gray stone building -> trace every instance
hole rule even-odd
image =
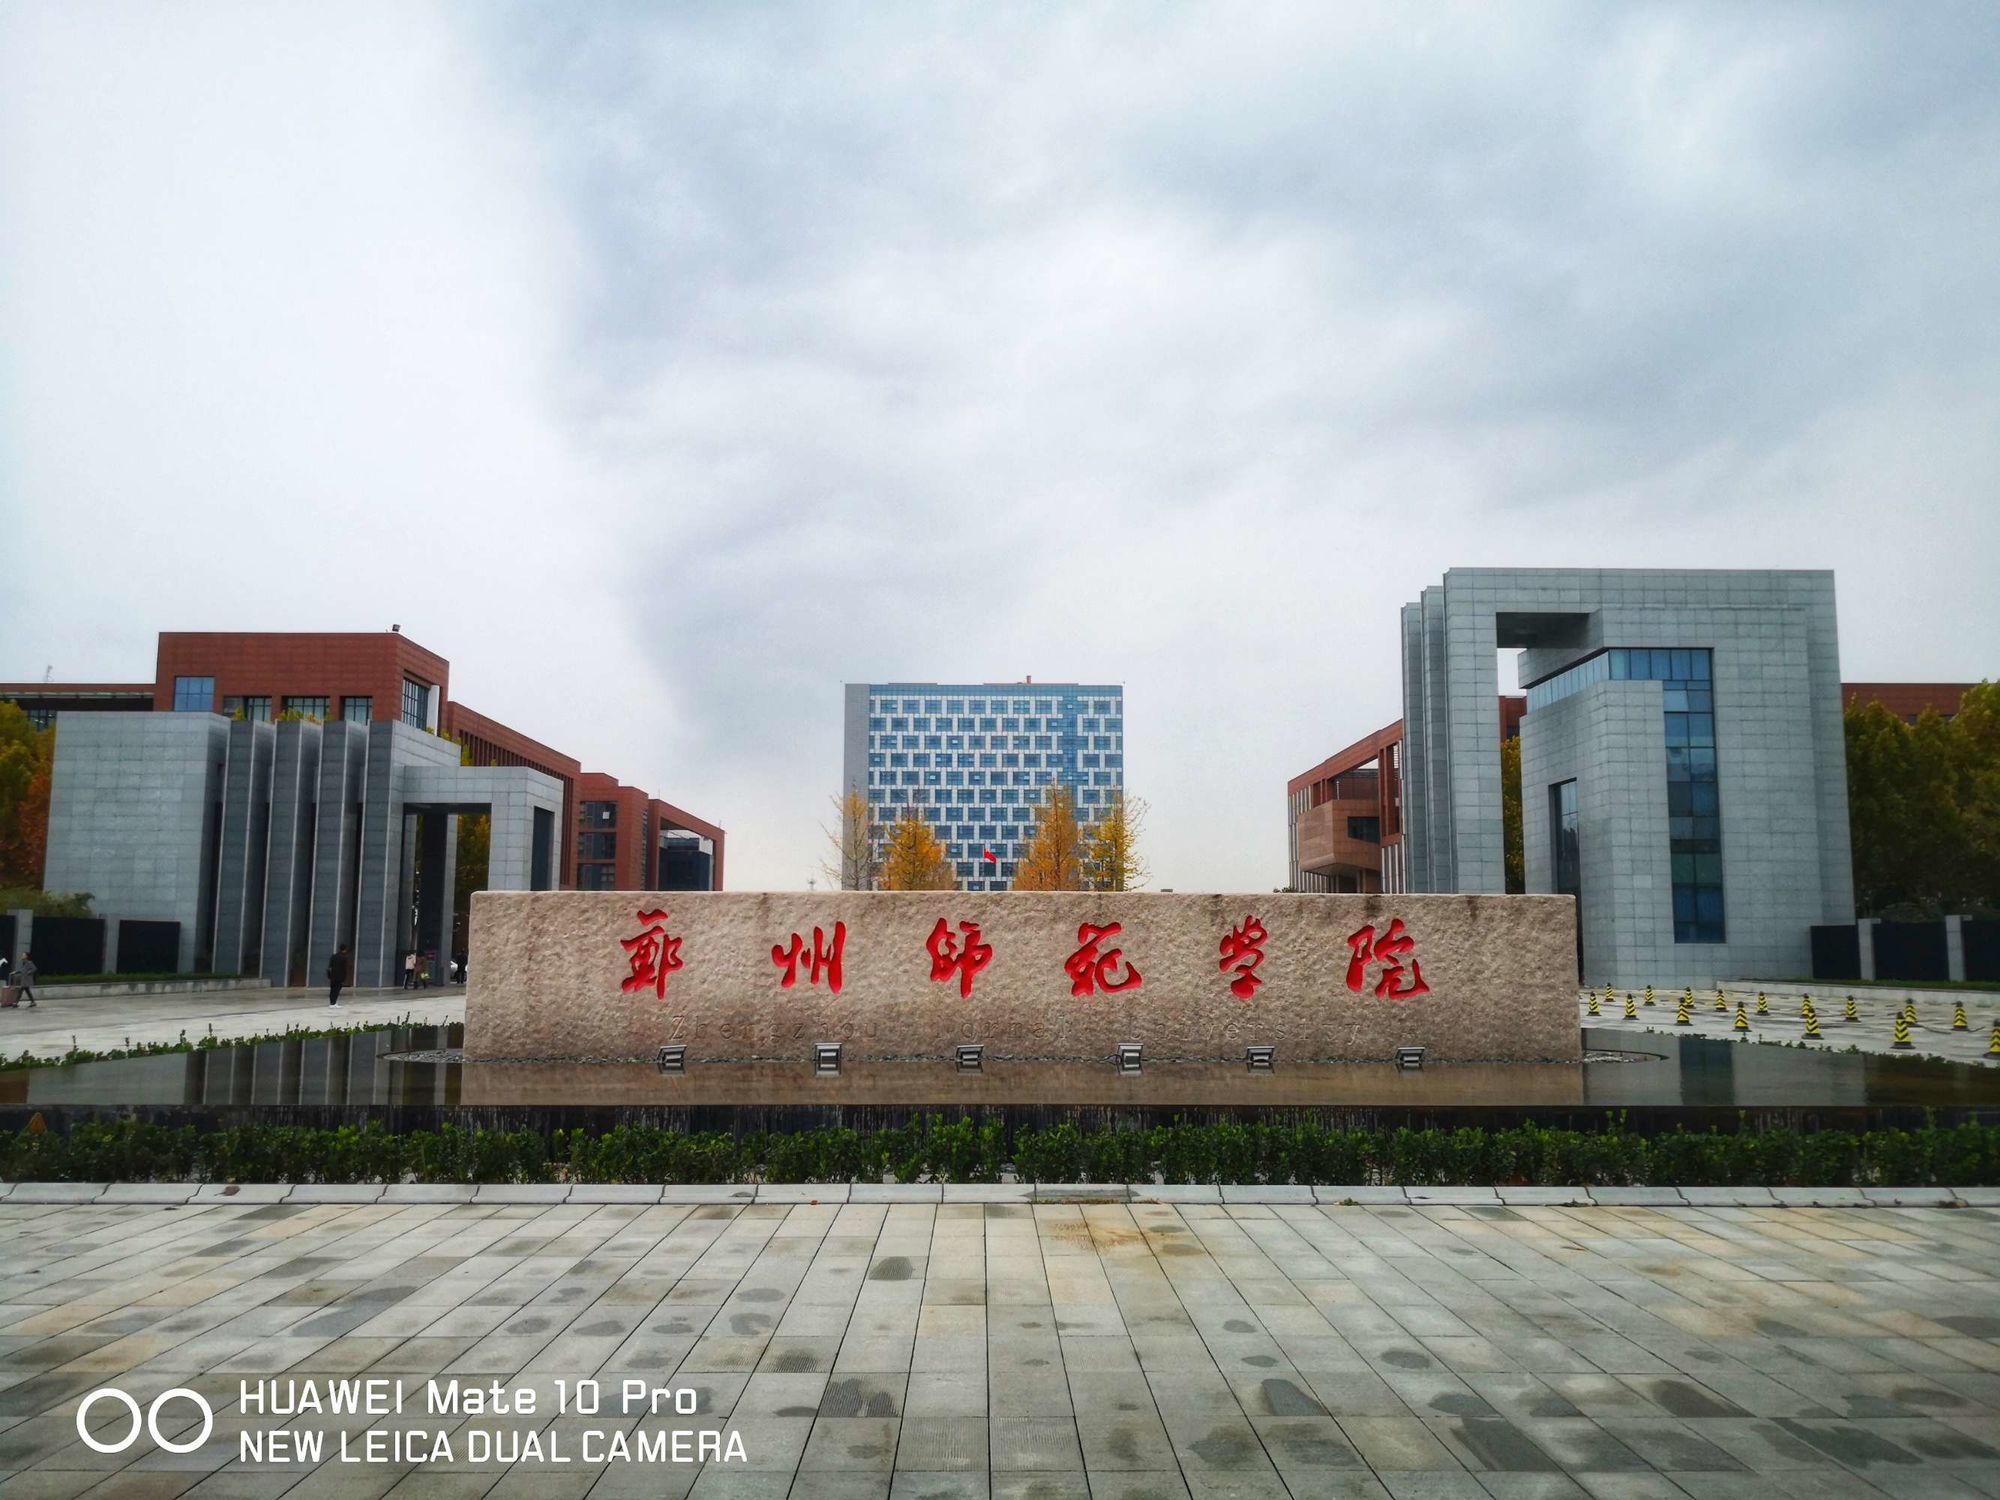
[[[45,884],[51,890],[88,891],[105,917],[179,922],[179,968],[262,975],[276,984],[319,983],[336,948],[350,949],[356,986],[396,984],[402,954],[412,948],[450,958],[457,819],[467,813],[490,813],[489,889],[553,889],[559,868],[564,788],[554,777],[523,767],[461,767],[456,744],[399,722],[233,721],[209,713],[63,713],[59,715],[53,770]]]
[[[1572,894],[1578,899],[1581,976],[1591,983],[1677,985],[1811,974],[1811,926],[1854,918],[1833,575],[1818,571],[1455,569],[1401,611],[1405,742],[1403,789],[1408,889],[1429,892],[1495,892],[1504,889],[1499,728],[1494,712],[1499,651],[1517,647],[1528,709],[1520,724],[1526,890]]]

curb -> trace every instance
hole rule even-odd
[[[753,1205],[1136,1204],[1213,1206],[1378,1207],[1433,1209],[1613,1207],[1620,1208],[2000,1208],[2000,1186],[1959,1188],[1637,1187],[1518,1187],[1091,1184],[391,1184],[247,1184],[0,1182],[0,1205],[118,1205],[198,1208],[272,1205],[438,1205],[461,1206]]]

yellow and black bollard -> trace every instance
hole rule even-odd
[[[1598,995],[1593,991],[1589,996],[1587,1014],[1593,1017],[1602,1016]]]
[[[1628,1020],[1638,1020],[1638,1010],[1634,1003],[1633,996],[1629,993],[1625,996],[1624,1009],[1624,1018]]]
[[[1649,1007],[1655,1004],[1654,988],[1649,984],[1644,989],[1643,1003]]]
[[[1805,1017],[1803,1036],[1807,1039],[1819,1039],[1823,1036],[1815,1013],[1808,1011]]]
[[[1910,1026],[1907,1012],[1898,1012],[1895,1018],[1892,1045],[1894,1049],[1910,1049],[1913,1045],[1910,1034]]]
[[[1850,1023],[1858,1021],[1860,1018],[1856,1003],[1851,994],[1846,997],[1845,1010],[1843,1018],[1844,1022]]]
[[[1756,1013],[1761,1016],[1770,1014],[1767,998],[1763,991],[1758,991],[1756,1005]]]
[[[1920,1023],[1913,998],[1906,998],[1906,1002],[1903,1012],[1903,1018],[1907,1025],[1914,1027]]]
[[[1677,1007],[1675,1024],[1681,1026],[1691,1025],[1691,1007],[1685,995]]]
[[[1732,1029],[1738,1032],[1749,1032],[1751,1028],[1747,1013],[1743,1002],[1739,1001],[1736,1008]]]
[[[1996,1018],[1993,1024],[1989,1045],[1985,1055],[1989,1057],[2000,1057],[2000,1018]]]
[[[1716,991],[1713,1009],[1718,1012],[1726,1012],[1728,1007],[1723,990],[1719,987]]]
[[[1964,1005],[1961,1001],[1955,1003],[1952,1029],[1956,1031],[1963,1031],[1969,1029],[1969,1024]]]

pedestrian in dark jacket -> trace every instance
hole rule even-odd
[[[344,944],[331,957],[326,971],[330,988],[329,1005],[337,1005],[339,994],[348,977],[349,963],[348,949]]]
[[[19,990],[21,999],[25,999],[31,1008],[39,1008],[32,987],[32,981],[37,972],[37,967],[32,960],[31,953],[24,949],[10,976],[10,983]]]

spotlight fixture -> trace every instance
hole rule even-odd
[[[1395,1065],[1399,1070],[1410,1071],[1422,1071],[1425,1049],[1419,1046],[1404,1046],[1395,1048]]]
[[[1142,1044],[1134,1042],[1123,1042],[1116,1045],[1116,1067],[1118,1072],[1136,1074],[1141,1071]]]
[[[955,1047],[955,1065],[957,1072],[981,1071],[983,1067],[983,1044],[962,1044]]]
[[[1247,1047],[1245,1058],[1247,1071],[1269,1073],[1274,1071],[1274,1061],[1275,1047],[1270,1045],[1253,1045]]]
[[[820,1042],[814,1044],[813,1053],[814,1070],[818,1074],[839,1074],[842,1066],[842,1044],[837,1042]]]
[[[686,1068],[686,1045],[663,1045],[658,1049],[657,1060],[658,1071],[662,1073],[683,1073]]]

